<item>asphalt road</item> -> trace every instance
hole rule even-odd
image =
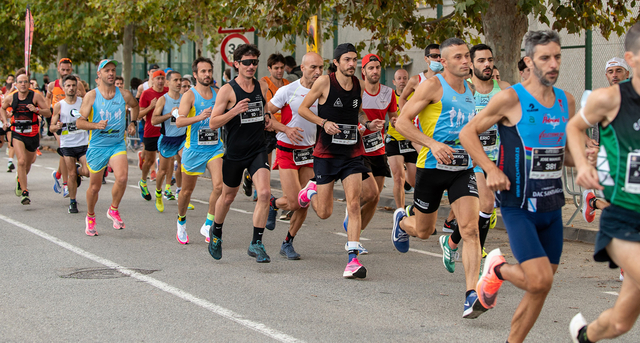
[[[390,239],[392,213],[380,210],[363,235],[362,243],[371,252],[360,259],[369,271],[365,280],[346,280],[341,277],[348,258],[343,246],[346,241],[342,224],[345,203],[336,202],[333,218],[322,221],[312,211],[293,244],[302,256],[300,261],[288,261],[277,253],[287,230],[287,223],[279,222],[274,232],[265,232],[265,246],[272,259],[270,264],[259,264],[245,253],[251,238],[253,202],[239,193],[224,226],[223,260],[214,261],[199,230],[206,216],[206,201],[211,188],[209,180],[200,180],[192,201],[196,208],[188,213],[188,231],[191,243],[183,246],[175,240],[177,202],[165,202],[165,213],[158,213],[152,202],[144,202],[135,186],[139,177],[139,169],[131,165],[129,185],[119,210],[127,228],[117,232],[106,217],[112,183],[103,186],[96,210],[98,238],[84,235],[85,184],[79,190],[79,214],[67,214],[68,200],[52,191],[51,171],[57,164],[57,155],[46,153],[38,159],[29,176],[32,205],[23,207],[13,193],[15,173],[1,173],[0,242],[0,342],[115,341],[181,342],[186,341],[242,342],[270,341],[347,342],[504,342],[508,334],[511,317],[524,292],[505,282],[499,294],[497,306],[473,321],[462,318],[465,286],[462,263],[454,274],[448,273],[443,266],[436,236],[424,241],[412,239],[410,252],[403,255],[394,249]],[[574,314],[581,311],[589,321],[616,301],[619,289],[618,272],[592,260],[593,245],[566,242],[560,268],[542,313],[528,337],[528,342],[570,342],[567,325]],[[488,249],[500,247],[510,263],[515,261],[510,252],[505,231],[496,229],[489,232]],[[640,342],[640,331],[637,326],[618,342]]]

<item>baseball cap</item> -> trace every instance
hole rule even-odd
[[[156,78],[154,77],[162,76],[166,76],[165,72],[161,70],[159,70],[155,71],[152,75],[152,79]]]
[[[341,56],[346,53],[351,52],[355,52],[357,55],[357,51],[354,45],[350,43],[345,43],[338,45],[334,51],[333,58],[336,60],[340,60]]]
[[[381,63],[381,60],[378,55],[374,54],[371,53],[364,56],[362,60],[362,66],[361,70],[362,74],[362,78],[364,81],[364,73],[365,67],[368,63],[373,61],[377,61]]]
[[[110,59],[104,59],[102,60],[101,60],[98,66],[98,70],[100,70],[104,68],[107,64],[112,63],[116,66],[118,65],[118,62],[114,60]]]
[[[166,74],[171,71],[173,71],[173,69],[169,67],[164,69],[164,73]]]
[[[148,67],[148,71],[150,71],[156,69],[160,69],[159,65],[157,64],[153,64]]]
[[[609,69],[611,67],[619,66],[623,68],[628,71],[631,69],[629,67],[623,58],[615,57],[611,59],[606,63],[605,71]]]

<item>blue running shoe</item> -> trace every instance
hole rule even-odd
[[[290,260],[299,260],[301,255],[297,253],[293,247],[292,243],[290,241],[289,243],[283,242],[281,246],[280,253],[280,255],[287,257]]]
[[[400,228],[400,222],[406,215],[404,208],[398,208],[394,213],[394,220],[392,232],[392,240],[395,247],[399,252],[406,253],[409,249],[409,235],[405,231]]]
[[[343,221],[343,227],[346,233],[347,231],[348,233],[347,227],[348,229],[348,210],[349,209],[345,208],[345,217]]]
[[[465,301],[464,306],[463,318],[470,319],[475,319],[483,313],[487,311],[487,309],[483,307],[478,298],[476,291],[474,290],[467,296]]]
[[[208,244],[208,249],[211,256],[216,260],[220,260],[222,256],[222,251],[221,247],[222,239],[212,234],[212,230],[211,228],[210,235],[211,238]]]
[[[270,198],[270,203],[269,209],[268,216],[265,228],[271,231],[275,229],[277,214],[277,209],[270,205],[274,202],[275,197],[272,194]]]
[[[247,252],[249,256],[254,257],[256,258],[256,262],[259,263],[268,263],[270,262],[270,258],[267,254],[265,250],[264,246],[260,240],[258,240],[255,244],[251,243],[249,247]]]

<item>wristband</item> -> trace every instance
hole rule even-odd
[[[326,123],[328,120],[329,119],[323,119],[322,126],[323,130],[324,128],[324,127]]]
[[[371,121],[367,121],[364,126],[365,126],[366,129],[371,131],[369,128],[369,123],[370,125]]]

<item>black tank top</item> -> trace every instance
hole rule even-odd
[[[352,75],[352,89],[348,91],[343,89],[336,78],[335,73],[330,73],[330,89],[329,94],[324,104],[318,104],[318,116],[322,118],[340,125],[350,125],[343,127],[343,133],[334,136],[327,134],[321,127],[317,132],[317,142],[314,151],[314,156],[322,158],[334,158],[347,159],[362,155],[364,151],[359,131],[357,130],[359,110],[362,101],[360,84],[358,79]]]
[[[23,100],[19,100],[19,92],[14,92],[11,106],[13,111],[11,122],[12,124],[12,131],[19,133],[25,136],[32,137],[39,133],[38,114],[29,110],[26,106],[30,104],[35,105],[33,101],[35,95],[34,91],[30,90],[29,89],[27,97]]]
[[[266,151],[265,144],[265,132],[264,109],[265,101],[262,95],[261,89],[258,81],[254,79],[254,90],[250,93],[245,92],[238,84],[235,79],[229,82],[236,96],[236,104],[242,100],[248,98],[249,100],[247,111],[236,116],[224,125],[226,135],[224,159],[232,161],[239,161],[247,159]]]

